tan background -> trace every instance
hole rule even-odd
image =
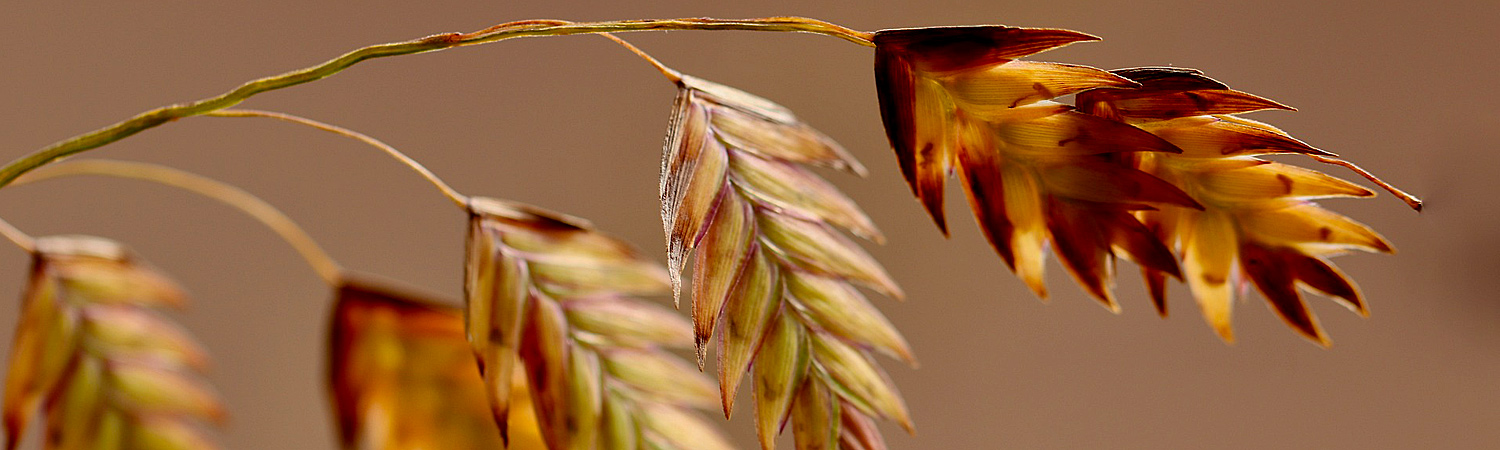
[[[1303,109],[1255,114],[1318,146],[1343,154],[1430,200],[1428,212],[1416,215],[1391,198],[1330,202],[1333,208],[1378,228],[1402,250],[1398,256],[1354,255],[1336,261],[1361,284],[1373,307],[1368,321],[1319,298],[1312,303],[1336,345],[1326,351],[1297,338],[1255,296],[1237,307],[1238,345],[1225,346],[1206,328],[1182,287],[1174,287],[1174,317],[1157,319],[1131,266],[1121,266],[1124,315],[1113,316],[1084,296],[1056,264],[1051,265],[1052,305],[1037,302],[987,248],[954,194],[954,239],[943,240],[902,186],[879,124],[868,49],[812,35],[689,32],[627,35],[672,66],[780,101],[846,145],[873,170],[867,181],[830,174],[887,231],[891,244],[871,249],[910,294],[907,303],[878,302],[910,340],[923,366],[915,371],[884,360],[915,414],[918,436],[886,429],[893,448],[1494,448],[1500,445],[1500,210],[1496,201],[1500,116],[1497,112],[1494,2],[1212,2],[932,1],[715,3],[598,1],[592,4],[420,2],[8,2],[0,8],[0,155],[5,160],[160,105],[215,95],[246,80],[314,64],[356,47],[528,18],[593,20],[654,17],[808,15],[859,28],[991,23],[1078,29],[1107,39],[1046,54],[1044,59],[1102,66],[1175,65],[1201,68],[1232,85]],[[328,80],[260,96],[244,106],[295,113],[368,132],[402,148],[467,193],[513,198],[581,215],[655,253],[662,247],[656,197],[659,150],[673,91],[653,70],[601,38],[567,37],[526,40],[369,62]],[[332,448],[331,428],[320,385],[327,290],[282,241],[233,210],[183,192],[127,180],[76,179],[4,190],[0,214],[33,234],[88,233],[124,240],[191,289],[199,303],[184,319],[217,355],[214,375],[235,415],[225,443],[236,449]],[[96,151],[95,156],[162,162],[233,182],[277,204],[308,228],[343,264],[458,298],[464,217],[421,180],[378,153],[341,138],[271,121],[190,118]],[[27,261],[19,251],[0,248],[0,297],[16,297]],[[0,346],[8,348],[16,304],[0,307]],[[728,429],[744,445],[754,442],[747,410]]]

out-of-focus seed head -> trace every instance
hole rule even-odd
[[[45,411],[47,426],[43,448],[218,448],[202,426],[204,422],[221,423],[226,415],[216,393],[200,376],[209,364],[205,351],[183,330],[157,311],[163,307],[182,308],[187,302],[182,290],[118,243],[100,238],[81,236],[57,236],[37,238],[32,269],[9,362],[5,388],[4,417],[7,450],[17,448],[28,425],[39,412]]]
[[[352,281],[337,289],[330,336],[328,380],[342,447],[348,449],[461,448],[501,448],[502,442],[485,393],[486,388],[464,333],[462,313],[456,308],[367,282]],[[544,448],[534,420],[525,408],[509,419],[512,448]],[[504,387],[509,391],[512,387],[510,381]]]

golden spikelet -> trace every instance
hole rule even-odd
[[[888,30],[876,32],[876,73],[882,113],[889,138],[908,184],[946,235],[942,193],[949,175],[957,171],[982,230],[996,251],[1039,297],[1047,298],[1044,275],[1046,249],[1052,247],[1084,288],[1112,311],[1119,311],[1113,295],[1113,259],[1116,254],[1174,276],[1179,269],[1170,252],[1132,216],[1132,211],[1170,205],[1200,208],[1194,200],[1172,185],[1129,166],[1111,162],[1111,155],[1145,153],[1180,153],[1171,143],[1129,125],[1084,114],[1050,99],[1095,88],[1136,86],[1131,80],[1091,67],[1024,61],[1016,58],[1096,37],[1065,30],[986,26]]]
[[[1364,316],[1368,312],[1355,286],[1325,258],[1353,250],[1390,253],[1395,249],[1370,228],[1317,206],[1311,199],[1374,196],[1373,191],[1315,171],[1253,157],[1262,154],[1296,153],[1327,157],[1333,155],[1305,144],[1270,125],[1231,115],[1265,109],[1290,109],[1278,103],[1232,89],[1194,70],[1169,68],[1140,68],[1115,71],[1142,84],[1137,90],[1094,90],[1078,95],[1079,108],[1099,116],[1130,123],[1174,143],[1184,151],[1177,155],[1143,155],[1136,163],[1142,168],[1181,187],[1205,207],[1200,211],[1172,207],[1138,214],[1167,244],[1180,249],[1186,278],[1209,323],[1226,341],[1233,341],[1230,317],[1234,289],[1242,278],[1254,283],[1279,316],[1302,335],[1319,344],[1328,346],[1329,340],[1298,293],[1299,287],[1326,295]],[[1144,272],[1158,308],[1165,315],[1165,295],[1162,276],[1148,268]]]
[[[872,349],[912,363],[912,355],[904,339],[852,284],[858,284],[899,299],[903,294],[880,265],[838,229],[879,242],[882,235],[850,199],[802,165],[823,166],[863,175],[863,167],[830,139],[798,120],[790,111],[770,101],[718,84],[684,75],[681,82],[664,150],[661,187],[662,213],[668,244],[668,261],[674,293],[680,291],[679,270],[694,253],[692,293],[694,340],[702,367],[709,342],[716,334],[721,401],[726,417],[732,412],[735,392],[747,373],[753,380],[757,429],[762,448],[770,449],[786,421],[792,422],[798,449],[837,447],[843,433],[855,433],[848,441],[884,448],[868,416],[898,421],[910,430],[908,411],[889,379],[869,355]]]
[[[199,376],[209,364],[205,352],[187,333],[156,310],[185,307],[186,299],[180,289],[115,242],[93,237],[58,236],[36,239],[31,276],[9,362],[4,403],[6,449],[17,449],[27,427],[40,410],[46,413],[45,449],[210,449],[219,448],[200,426],[202,421],[221,422],[225,414],[215,392]]]
[[[1116,312],[1120,309],[1113,295],[1115,257],[1126,257],[1142,267],[1158,310],[1164,315],[1166,277],[1185,278],[1209,321],[1224,339],[1232,340],[1229,318],[1234,288],[1242,275],[1258,286],[1280,316],[1306,337],[1326,346],[1327,339],[1297,293],[1298,286],[1332,296],[1362,314],[1366,311],[1355,287],[1324,258],[1352,249],[1390,253],[1391,246],[1367,227],[1315,206],[1313,198],[1372,196],[1374,192],[1318,172],[1253,157],[1270,153],[1301,153],[1325,162],[1348,165],[1278,129],[1234,114],[1266,109],[1291,109],[1276,102],[1235,90],[1192,70],[1161,68],[1124,69],[1112,72],[1086,67],[1016,59],[1053,48],[1098,38],[1068,30],[980,26],[886,30],[875,33],[876,75],[883,119],[902,172],[911,188],[944,233],[943,190],[949,175],[958,173],[979,224],[998,254],[1041,298],[1047,296],[1043,278],[1045,256],[1051,248],[1085,290]],[[1049,100],[1076,93],[1076,107]],[[1395,189],[1362,172],[1383,187]]]
[[[727,449],[732,447],[713,425],[691,409],[712,407],[717,401],[711,381],[669,351],[691,345],[691,325],[670,310],[633,297],[667,294],[669,287],[665,270],[646,259],[625,242],[599,232],[584,220],[528,206],[483,197],[471,199],[467,295],[469,338],[481,365],[496,421],[503,424],[511,418],[510,372],[524,368],[543,439],[551,449]]]
[[[484,394],[486,390],[466,338],[461,309],[362,282],[348,282],[337,289],[330,336],[328,380],[342,449],[390,449],[435,448],[469,449],[502,448],[501,438]],[[523,406],[509,423],[512,449],[545,449],[534,416]],[[511,386],[517,404],[530,404],[521,376]]]

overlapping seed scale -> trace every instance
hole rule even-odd
[[[1366,310],[1352,282],[1323,258],[1354,249],[1379,252],[1392,252],[1390,244],[1367,227],[1309,202],[1318,198],[1374,196],[1370,190],[1313,170],[1246,156],[1269,153],[1304,153],[1319,156],[1328,155],[1267,124],[1226,114],[1273,108],[1290,109],[1263,98],[1235,91],[1195,71],[1146,68],[1115,72],[1144,84],[1136,93],[1121,93],[1105,90],[1080,94],[1079,101],[1085,110],[1127,121],[1164,138],[1185,150],[1181,155],[1163,154],[1141,159],[1142,167],[1180,185],[1207,208],[1203,211],[1177,210],[1146,211],[1139,214],[1169,243],[1180,244],[1184,275],[1209,324],[1227,341],[1233,338],[1230,318],[1236,278],[1244,275],[1267,299],[1273,311],[1304,337],[1324,346],[1330,343],[1298,292],[1300,286],[1329,296],[1362,315]],[[1145,274],[1159,309],[1166,311],[1162,276],[1148,267]]]
[[[731,152],[730,169],[731,178],[740,192],[747,194],[761,204],[775,208],[780,212],[810,220],[826,222],[866,239],[879,242],[884,239],[880,232],[866,215],[846,196],[831,184],[807,170],[788,163],[765,159],[741,152]]]
[[[338,290],[330,336],[329,384],[343,448],[351,449],[383,444],[377,448],[484,448],[501,445],[501,436],[485,395],[486,390],[465,336],[461,311],[404,293],[362,284],[347,284]]]
[[[640,424],[640,436],[645,448],[651,449],[712,450],[728,450],[734,448],[724,436],[718,432],[716,427],[701,416],[682,409],[661,404],[645,404],[637,412],[637,419]]]
[[[907,362],[916,363],[908,344],[894,327],[858,290],[839,280],[804,272],[789,271],[785,274],[787,294],[790,298],[790,304],[799,310],[812,326]]]
[[[1316,171],[1286,164],[1273,162],[1266,162],[1257,165],[1226,170],[1196,171],[1191,189],[1204,203],[1227,208],[1249,208],[1282,206],[1287,200],[1296,201],[1340,197],[1374,197],[1374,192],[1344,180]]]
[[[613,379],[656,401],[697,408],[710,408],[718,405],[718,393],[713,383],[693,366],[675,355],[658,350],[617,349],[603,351],[601,360],[608,375]]]
[[[1012,60],[988,68],[937,77],[943,88],[953,99],[957,107],[966,113],[982,119],[1000,118],[1011,113],[1013,108],[1091,89],[1111,87],[1135,87],[1137,83],[1103,70],[1087,66],[1034,61]]]
[[[476,215],[470,219],[470,232],[467,238],[465,273],[466,332],[474,354],[478,359],[493,417],[499,423],[509,423],[511,396],[510,383],[520,365],[519,356],[523,326],[526,320],[531,296],[529,265],[503,247],[501,229],[488,215]]]
[[[1266,98],[1235,90],[1195,69],[1168,67],[1142,67],[1111,70],[1114,74],[1142,84],[1138,87],[1126,89],[1098,89],[1080,93],[1077,98],[1077,104],[1081,110],[1092,115],[1134,123],[1193,116],[1234,114],[1269,109],[1294,109]]]
[[[651,429],[642,409],[684,409],[659,415],[692,415],[686,408],[714,405],[714,390],[708,380],[661,347],[683,347],[691,343],[692,329],[686,321],[669,311],[629,296],[665,293],[667,284],[665,272],[624,242],[594,230],[586,221],[522,205],[484,198],[474,206],[470,239],[469,326],[491,325],[492,331],[470,330],[471,335],[490,341],[489,349],[498,348],[496,335],[519,330],[517,353],[526,371],[528,398],[534,406],[537,425],[548,448],[633,448],[665,434]],[[498,328],[492,324],[503,318],[492,309],[501,305],[519,313],[513,326]],[[502,390],[485,353],[480,355],[490,392]],[[475,300],[510,300],[492,306],[474,305]],[[508,418],[496,404],[496,419],[505,424]]]
[[[45,409],[47,426],[43,448],[211,448],[217,448],[200,423],[223,421],[224,411],[215,391],[198,375],[209,364],[205,352],[185,331],[151,309],[164,306],[181,307],[186,298],[174,283],[138,261],[121,245],[104,239],[79,236],[39,237],[29,285],[7,375],[4,413],[8,448],[16,448],[38,409]]]
[[[603,343],[613,346],[647,348],[660,345],[671,348],[686,348],[692,345],[692,328],[690,323],[679,314],[659,305],[624,297],[601,296],[575,298],[564,301],[563,305],[569,322],[577,333],[586,333],[601,338]]]
[[[772,448],[776,437],[786,422],[796,395],[810,370],[811,357],[806,328],[784,308],[778,315],[764,339],[752,370],[755,405],[755,420],[761,448]]]
[[[709,109],[709,118],[714,134],[725,146],[771,159],[831,168],[863,176],[868,171],[843,148],[829,137],[800,122],[785,122],[730,106],[720,105]]]
[[[828,335],[814,335],[810,337],[812,356],[818,373],[838,397],[861,411],[884,419],[896,421],[910,431],[912,424],[905,404],[886,374],[873,361],[866,352],[846,344],[836,337]]]
[[[799,450],[830,450],[838,448],[841,426],[842,404],[824,382],[804,382],[796,394],[789,417],[793,429],[795,446]]]
[[[757,228],[761,235],[762,248],[801,269],[825,275],[858,282],[885,295],[900,299],[904,294],[885,270],[866,252],[856,243],[824,224],[762,210],[757,215]]]
[[[1234,156],[1285,153],[1298,153],[1331,156],[1326,152],[1315,148],[1286,134],[1281,130],[1264,123],[1229,115],[1208,115],[1184,117],[1157,121],[1134,121],[1135,125],[1168,141],[1182,149],[1181,157],[1200,158],[1221,158]]]

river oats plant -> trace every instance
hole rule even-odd
[[[1116,313],[1116,258],[1138,264],[1160,315],[1167,314],[1166,282],[1185,281],[1209,325],[1230,342],[1233,297],[1253,284],[1287,325],[1317,345],[1330,343],[1300,292],[1318,293],[1366,315],[1365,303],[1353,282],[1327,259],[1351,250],[1391,253],[1394,247],[1368,227],[1316,205],[1316,198],[1375,196],[1374,191],[1310,169],[1258,157],[1289,153],[1348,168],[1420,210],[1421,202],[1339,157],[1241,114],[1288,106],[1230,87],[1196,70],[1163,66],[1110,70],[1022,58],[1096,37],[1069,30],[990,25],[859,31],[815,19],[781,17],[740,20],[702,18],[581,23],[535,19],[363,48],[314,67],[249,82],[217,97],[154,109],[106,128],[59,142],[0,167],[0,187],[82,174],[134,178],[183,188],[230,204],[266,224],[294,246],[328,285],[335,299],[329,322],[327,386],[341,446],[348,449],[490,448],[733,449],[707,410],[732,414],[740,385],[748,385],[758,442],[738,445],[771,449],[789,428],[796,449],[884,449],[879,420],[913,431],[913,419],[877,355],[915,366],[914,350],[865,294],[903,299],[903,290],[854,237],[880,244],[885,238],[861,208],[815,171],[822,168],[863,177],[866,168],[835,142],[784,107],[757,95],[676,71],[611,33],[663,30],[783,31],[821,34],[873,48],[876,95],[888,140],[910,191],[946,236],[945,185],[955,175],[987,240],[1019,279],[1045,300],[1044,261],[1053,253],[1084,290]],[[516,38],[598,33],[642,57],[678,88],[662,152],[660,190],[666,265],[583,219],[517,202],[462,194],[400,151],[369,135],[290,114],[231,108],[259,93],[317,81],[369,59],[428,52]],[[227,415],[202,376],[208,353],[160,310],[183,307],[186,298],[174,284],[113,240],[81,236],[31,237],[5,223],[0,230],[33,258],[8,365],[4,401],[5,448],[18,449],[38,421],[43,449],[217,449],[211,428]],[[416,170],[468,217],[463,307],[345,269],[285,215],[242,189],[168,167],[123,161],[63,159],[173,121],[200,117],[269,119],[324,130],[368,144]],[[682,314],[659,302],[689,297]]]

